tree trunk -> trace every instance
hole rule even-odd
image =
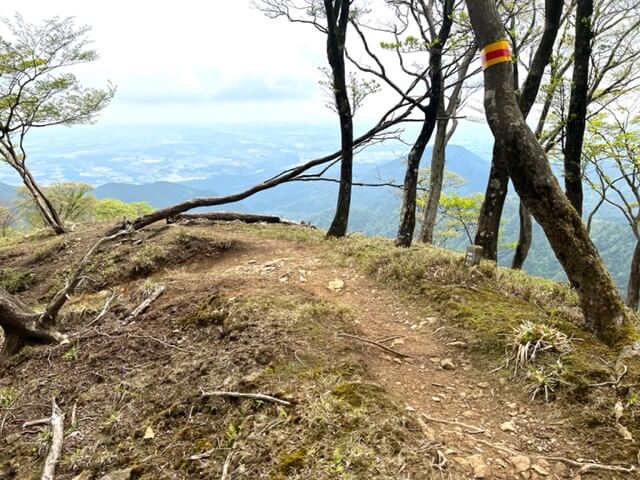
[[[522,269],[530,248],[532,241],[532,220],[531,215],[522,201],[520,201],[519,208],[519,238],[512,262],[512,269]]]
[[[25,187],[31,195],[39,212],[40,212],[46,225],[53,229],[56,234],[64,234],[65,230],[62,222],[55,208],[49,200],[44,194],[29,171],[23,165],[19,168],[15,167],[22,178]]]
[[[591,53],[591,43],[593,36],[591,25],[593,10],[593,0],[577,0],[576,12],[575,51],[569,110],[566,125],[566,136],[564,152],[565,187],[567,196],[579,215],[582,216],[583,200],[582,175],[581,161],[582,157],[582,148],[586,123],[589,68]]]
[[[395,241],[396,246],[407,247],[411,245],[415,228],[415,220],[417,193],[417,187],[420,161],[434,129],[435,119],[437,113],[437,109],[434,115],[429,115],[425,118],[420,132],[408,156],[406,172],[403,185],[403,199],[400,216],[400,223]]]
[[[340,182],[335,216],[328,231],[326,236],[337,237],[343,237],[347,231],[350,210],[353,168],[353,127],[352,112],[347,91],[344,54],[350,6],[350,0],[324,0],[327,17],[327,57],[332,70],[335,103],[340,122],[341,144],[341,165]]]
[[[505,152],[499,152],[494,145],[491,171],[485,197],[481,210],[475,244],[483,247],[483,257],[492,260],[497,260],[497,255],[499,232],[501,218],[508,187],[508,176],[504,162]],[[545,69],[549,62],[553,51],[553,47],[560,25],[564,2],[556,0],[545,0],[545,28],[533,58],[518,101],[519,106],[526,119],[535,101],[541,84]],[[531,243],[527,245],[519,245],[517,251],[525,255],[517,261],[524,263]],[[526,231],[520,233],[520,238],[531,241],[531,233]],[[525,218],[521,225],[526,227],[527,222]]]
[[[432,244],[434,231],[437,218],[437,214],[443,183],[446,158],[446,149],[448,118],[440,118],[437,123],[436,134],[432,153],[430,173],[430,181],[427,201],[422,224],[420,236],[420,242]],[[441,112],[444,101],[442,97]]]
[[[18,300],[3,290],[0,290],[0,326],[4,330],[5,339],[2,350],[0,353],[0,360],[16,353],[26,344],[41,343],[59,343],[66,340],[66,336],[57,331],[51,322],[48,322],[43,319],[41,314],[34,313]]]
[[[494,142],[493,154],[490,172],[486,190],[479,216],[474,243],[476,245],[482,247],[482,256],[488,260],[497,261],[498,242],[500,225],[503,209],[508,190],[509,175],[506,166],[506,152],[500,150],[499,142]]]
[[[637,310],[640,302],[640,240],[637,240],[632,258],[627,288],[627,299],[626,303],[628,307],[632,308],[633,310]]]
[[[437,40],[429,50],[429,74],[430,80],[429,103],[423,111],[425,116],[421,131],[409,155],[408,159],[403,191],[403,201],[400,216],[400,223],[395,242],[396,246],[407,247],[411,245],[415,228],[415,221],[418,175],[419,166],[423,153],[435,127],[441,104],[441,95],[443,90],[442,59],[443,50],[450,33],[453,22],[453,16],[454,0],[444,0],[443,5],[442,23],[437,35]]]
[[[586,325],[608,344],[613,345],[625,338],[629,324],[621,298],[597,250],[591,241],[577,211],[572,207],[552,172],[544,151],[526,123],[518,104],[514,88],[512,66],[508,61],[491,66],[484,70],[485,92],[485,108],[488,122],[496,140],[496,147],[506,152],[507,169],[517,192],[524,203],[544,230],[556,256],[578,294]],[[479,45],[484,47],[505,37],[504,27],[494,1],[488,0],[467,0],[471,22]]]

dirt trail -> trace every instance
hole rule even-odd
[[[228,232],[249,245],[241,254],[230,256],[212,266],[194,265],[196,269],[217,269],[222,276],[248,275],[254,277],[257,285],[277,288],[277,284],[292,284],[328,301],[348,306],[355,312],[357,328],[363,338],[385,341],[385,345],[412,358],[403,358],[354,339],[336,336],[336,341],[347,343],[362,354],[377,380],[421,420],[425,435],[432,441],[440,442],[446,462],[458,472],[452,478],[538,479],[589,478],[629,478],[629,474],[617,473],[599,469],[579,475],[580,468],[554,458],[561,457],[583,462],[598,461],[589,450],[588,439],[554,408],[553,404],[530,403],[521,386],[494,372],[476,354],[467,351],[467,343],[455,337],[444,321],[424,306],[400,299],[395,293],[376,284],[355,269],[330,265],[321,259],[323,249],[300,243],[252,237]]]

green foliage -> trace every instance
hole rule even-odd
[[[91,122],[99,111],[108,105],[115,92],[115,88],[109,84],[106,89],[83,88],[75,75],[67,71],[68,67],[97,60],[97,52],[88,48],[89,42],[87,35],[90,29],[86,26],[76,27],[72,19],[55,17],[38,24],[31,24],[18,14],[11,18],[3,18],[2,22],[9,34],[0,40],[0,124],[16,135],[23,136],[30,127],[41,127],[55,125],[71,125]]]
[[[155,209],[145,202],[137,202],[127,203],[120,200],[108,198],[102,199],[97,199],[89,193],[94,189],[91,185],[77,182],[59,182],[40,189],[51,202],[58,213],[63,223],[70,222],[77,223],[93,221],[106,221],[126,218],[131,219],[150,213]],[[33,199],[25,187],[20,187],[18,191],[18,203],[19,219],[28,226],[34,228],[40,228],[46,226],[42,217]],[[0,206],[0,222],[2,219],[2,211]]]
[[[93,218],[98,221],[112,220],[125,218],[132,219],[150,213],[155,209],[145,202],[138,202],[126,203],[120,200],[109,198],[104,198],[96,201],[94,205],[94,214]]]
[[[442,218],[444,221],[444,230],[437,232],[443,239],[442,243],[446,243],[447,239],[463,236],[472,244],[479,214],[483,199],[483,194],[477,193],[470,196],[463,196],[455,194],[442,194],[440,201],[440,209]]]
[[[81,222],[91,220],[95,201],[94,197],[88,194],[93,188],[92,186],[84,183],[74,182],[58,182],[45,187],[41,187],[42,191],[52,204],[58,213],[62,222]],[[23,186],[18,189],[18,203],[21,216],[29,226],[38,228],[46,225],[29,191]]]

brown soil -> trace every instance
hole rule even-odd
[[[552,403],[530,402],[521,385],[512,383],[502,372],[491,372],[497,362],[474,349],[466,336],[426,303],[408,299],[370,279],[355,267],[327,262],[327,246],[289,240],[268,239],[231,223],[212,226],[175,226],[154,228],[101,253],[94,272],[98,277],[67,308],[61,329],[72,334],[72,345],[30,348],[0,368],[0,478],[38,479],[49,440],[47,428],[22,429],[22,423],[49,415],[51,396],[56,397],[66,414],[65,451],[58,478],[98,478],[123,468],[131,478],[157,479],[220,478],[226,461],[230,478],[386,478],[409,479],[449,478],[542,479],[576,478],[579,468],[552,458],[561,457],[582,461],[631,462],[600,451],[601,436],[618,434],[578,427],[566,410]],[[45,237],[0,252],[5,267],[35,273],[36,281],[20,297],[31,304],[49,298],[66,270],[103,228],[98,225],[62,240]],[[294,402],[291,408],[260,402],[202,398],[200,388],[265,393]],[[121,321],[157,282],[168,289],[137,321],[124,327]],[[87,328],[113,289],[120,296],[105,318]],[[339,333],[377,340],[411,358],[404,358]],[[145,268],[137,268],[131,264],[143,247],[159,244],[162,251],[149,251],[150,259],[137,259]],[[629,478],[633,476],[599,470],[582,474],[582,478]],[[106,262],[112,269],[103,275]],[[520,473],[515,465],[528,467]]]

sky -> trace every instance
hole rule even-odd
[[[85,85],[100,86],[111,80],[118,88],[114,102],[101,115],[100,123],[162,123],[325,120],[333,118],[326,108],[317,83],[320,77],[318,67],[326,63],[323,36],[310,26],[290,24],[283,19],[269,19],[254,7],[249,0],[183,0],[179,1],[115,0],[100,2],[81,0],[20,0],[16,9],[27,21],[34,22],[53,16],[74,17],[77,24],[92,26],[90,37],[100,56],[98,61],[73,69]],[[13,12],[4,11],[4,15],[11,16]]]

